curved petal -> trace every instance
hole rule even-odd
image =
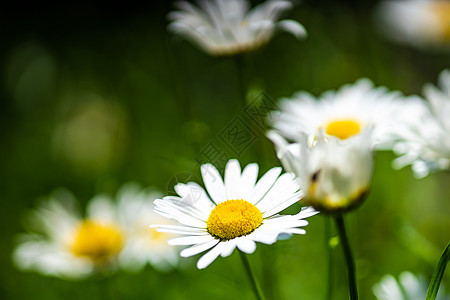
[[[214,240],[214,239],[215,238],[210,235],[194,235],[190,236],[186,236],[173,238],[168,241],[169,246],[170,245],[188,245],[201,244]]]
[[[263,217],[266,218],[274,215],[289,207],[300,200],[303,196],[303,192],[297,192],[292,196],[281,203],[279,203],[268,210],[263,212]]]
[[[225,187],[221,176],[217,170],[213,165],[209,164],[201,165],[201,171],[204,183],[207,190],[209,194],[213,201],[217,204],[227,200]]]
[[[251,195],[247,201],[254,204],[256,203],[263,198],[263,197],[276,181],[282,170],[280,167],[276,167],[271,169],[262,176],[256,185],[251,194]]]
[[[241,169],[238,161],[234,159],[228,162],[226,167],[225,170],[225,185],[227,200],[238,200],[241,195],[240,191],[242,186],[241,179]]]
[[[223,246],[221,254],[222,257],[226,257],[230,255],[234,250],[236,247],[236,242],[234,238],[233,240],[231,240],[223,242]]]
[[[254,163],[250,164],[248,164],[243,171],[241,175],[241,193],[240,197],[245,200],[249,199],[249,198],[255,187],[255,184],[257,180],[258,172],[259,169],[258,164]]]
[[[293,20],[283,20],[278,22],[277,23],[277,28],[278,30],[282,30],[292,34],[297,38],[303,38],[307,36],[307,33],[305,28],[299,23]]]
[[[275,183],[271,188],[261,200],[257,202],[256,206],[263,212],[270,210],[284,202],[293,196],[298,196],[299,185],[294,181],[295,176],[291,173],[285,173],[279,177]]]
[[[203,213],[208,215],[214,207],[213,202],[209,198],[205,191],[201,186],[194,182],[189,182],[186,184],[180,183],[174,186],[175,190],[182,198],[184,203],[189,204],[200,210]]]
[[[220,242],[216,245],[216,246],[200,258],[197,263],[197,267],[200,269],[203,269],[210,265],[221,253],[224,247],[224,243]]]
[[[256,249],[256,243],[251,239],[247,237],[242,237],[244,238],[239,238],[237,242],[237,248],[243,252],[247,253],[248,254],[252,254]]]
[[[217,245],[220,241],[216,239],[209,241],[202,244],[198,244],[188,248],[184,249],[180,252],[180,256],[185,257],[189,257],[200,253]]]

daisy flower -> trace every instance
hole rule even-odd
[[[81,279],[96,273],[106,274],[120,267],[130,270],[137,270],[148,262],[155,263],[155,266],[165,266],[164,261],[172,265],[177,262],[177,254],[173,248],[165,246],[170,235],[159,233],[147,227],[149,223],[159,219],[152,211],[154,197],[141,190],[134,184],[127,184],[119,191],[117,202],[105,195],[98,195],[89,202],[85,219],[81,216],[75,204],[75,199],[70,192],[63,190],[56,191],[37,209],[30,213],[30,223],[33,233],[24,234],[20,236],[20,241],[13,254],[13,259],[17,267],[23,270],[35,270],[45,275],[76,279]],[[150,216],[142,215],[147,212]]]
[[[322,129],[326,137],[334,136],[342,140],[349,139],[359,135],[366,127],[373,127],[372,144],[378,147],[388,147],[386,138],[394,121],[394,115],[399,104],[399,92],[390,92],[384,87],[375,88],[372,82],[367,79],[360,79],[354,84],[342,86],[338,91],[326,91],[318,99],[306,92],[302,91],[295,94],[292,99],[282,99],[279,104],[281,111],[271,113],[272,126],[286,138],[297,141],[303,132],[314,139]]]
[[[139,271],[147,264],[151,265],[156,269],[160,271],[167,271],[177,266],[178,263],[179,253],[176,248],[168,246],[167,241],[177,235],[159,232],[154,228],[148,226],[155,223],[176,224],[154,212],[154,206],[153,201],[162,196],[161,192],[150,189],[142,189],[137,183],[126,183],[118,192],[117,197],[117,217],[125,230],[127,238],[123,249],[119,257],[119,262],[122,268],[132,271]]]
[[[428,284],[426,280],[423,276],[417,276],[409,272],[402,272],[397,280],[391,275],[386,275],[382,277],[381,281],[373,286],[373,292],[378,300],[421,300],[426,299]],[[445,296],[445,289],[441,287],[436,300],[450,299]]]
[[[298,38],[306,35],[306,32],[302,25],[295,21],[289,20],[277,21],[282,13],[290,9],[292,5],[289,1],[273,0],[264,2],[253,9],[249,11],[249,2],[245,0],[217,0],[207,1],[198,1],[199,7],[185,1],[177,2],[178,11],[171,12],[168,16],[171,21],[168,29],[188,39],[208,53],[215,56],[219,56],[234,55],[239,53],[248,52],[259,48],[268,42],[276,31],[283,30],[293,34]]]
[[[422,178],[426,176],[431,172],[439,170],[448,170],[450,167],[450,120],[448,117],[450,113],[450,70],[445,70],[440,74],[438,87],[429,84],[424,87],[424,94],[428,102],[418,97],[410,97],[405,104],[403,111],[399,116],[402,126],[398,126],[395,133],[396,141],[392,150],[400,156],[393,162],[394,168],[400,168],[411,164],[416,178]]]
[[[275,145],[277,155],[285,169],[295,174],[302,190],[305,191],[305,197],[302,201],[320,211],[334,213],[347,211],[359,205],[365,198],[369,189],[373,166],[373,161],[371,145],[371,132],[370,128],[363,131],[359,136],[347,141],[343,141],[333,136],[326,139],[323,134],[319,134],[317,138],[312,145],[307,142],[307,136],[303,133],[303,140],[299,143],[290,143],[275,131],[269,131],[268,136]]]
[[[391,38],[392,40],[407,44],[421,48],[444,48],[449,49],[450,45],[450,2],[447,0],[393,0],[391,1],[385,1],[381,2],[376,12],[377,19],[380,20],[380,27],[387,37]]]
[[[249,254],[255,252],[257,242],[272,244],[276,242],[280,235],[305,234],[305,230],[299,227],[307,226],[308,222],[304,219],[318,213],[310,207],[304,208],[296,215],[277,215],[283,210],[298,201],[303,195],[294,180],[293,174],[287,173],[280,176],[281,168],[277,167],[269,170],[257,183],[258,165],[254,163],[246,166],[242,172],[238,160],[230,160],[227,164],[223,180],[217,169],[210,164],[202,165],[201,170],[203,179],[207,192],[196,183],[176,184],[175,189],[179,197],[168,196],[155,201],[155,211],[163,216],[176,220],[181,224],[176,226],[163,224],[153,225],[161,232],[176,233],[184,236],[169,240],[170,245],[191,245],[180,253],[182,257],[188,257],[210,250],[197,261],[197,267],[201,269],[205,268],[213,262],[218,256],[228,257],[236,247],[241,251]]]

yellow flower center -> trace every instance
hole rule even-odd
[[[354,135],[359,133],[361,131],[361,127],[359,123],[357,121],[351,120],[347,120],[343,119],[345,120],[337,120],[329,123],[326,127],[326,132],[328,135],[332,135],[337,137],[341,139],[346,139]]]
[[[443,40],[448,41],[450,41],[450,2],[448,1],[434,1],[430,3],[432,12],[433,12],[442,29],[442,36]]]
[[[119,228],[113,225],[108,225],[100,224],[90,220],[85,220],[80,222],[76,229],[74,239],[71,248],[72,251],[76,256],[89,258],[91,260],[96,263],[102,263],[108,260],[112,256],[117,254],[123,248],[123,234]]]
[[[207,221],[207,231],[216,238],[224,241],[233,239],[234,238],[250,234],[262,224],[263,220],[262,214],[258,208],[250,202],[241,199],[239,200],[228,200],[217,205],[210,214]]]

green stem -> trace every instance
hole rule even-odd
[[[436,267],[431,280],[428,290],[426,298],[426,300],[432,300],[436,299],[442,278],[444,274],[445,270],[446,267],[450,259],[450,242],[449,242],[446,247]]]
[[[276,261],[277,256],[276,245],[272,245],[272,247],[260,247],[261,255],[259,255],[261,259],[261,263],[263,275],[261,283],[265,288],[265,295],[270,299],[275,299],[280,298],[275,295],[277,294],[276,290],[278,277],[275,268],[274,268]],[[267,263],[269,261],[272,263]]]
[[[357,300],[358,298],[355,267],[354,261],[350,247],[348,238],[346,232],[343,216],[338,214],[335,218],[335,222],[339,237],[340,241],[342,245],[347,265],[348,273],[348,280],[350,296],[350,300]]]
[[[325,248],[326,252],[327,274],[327,290],[325,296],[325,300],[332,300],[333,280],[333,273],[332,252],[332,248],[330,244],[330,241],[332,237],[331,230],[331,224],[330,219],[328,216],[324,216],[325,226]]]
[[[251,286],[257,300],[263,300],[265,299],[261,289],[258,284],[256,280],[255,276],[251,268],[247,257],[246,254],[241,251],[238,251],[240,255],[243,265],[248,277]]]

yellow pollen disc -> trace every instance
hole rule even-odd
[[[436,20],[440,25],[442,29],[443,36],[442,36],[444,40],[449,41],[450,41],[450,2],[448,1],[434,1],[430,3],[432,12],[436,15]]]
[[[87,220],[80,222],[75,231],[75,235],[71,246],[71,250],[76,256],[89,258],[91,260],[96,263],[100,263],[104,262],[121,250],[123,246],[123,235],[120,229],[113,225],[108,225],[100,224],[90,220]]]
[[[260,211],[256,206],[242,199],[240,200],[228,200],[217,205],[210,214],[207,221],[207,231],[213,236],[218,239],[226,241],[234,238],[247,235],[251,233],[261,225],[263,221],[262,213]]]
[[[355,121],[351,120],[339,120],[331,122],[326,126],[326,132],[328,135],[332,135],[337,137],[341,139],[346,139],[354,135],[359,133],[361,131],[361,127],[359,123]]]

